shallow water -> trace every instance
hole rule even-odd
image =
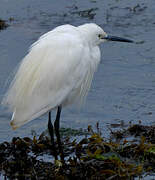
[[[77,25],[88,22],[94,22],[102,26],[106,32],[111,34],[129,38],[142,43],[136,44],[129,44],[112,42],[101,45],[102,55],[102,59],[94,78],[92,86],[84,107],[80,111],[73,108],[68,108],[63,110],[61,121],[61,126],[75,128],[87,128],[88,124],[95,125],[98,120],[105,136],[107,136],[107,130],[111,124],[117,124],[121,123],[128,124],[130,120],[135,123],[141,120],[143,124],[155,124],[155,58],[154,54],[155,42],[155,16],[154,12],[155,6],[154,0],[147,1],[143,0],[136,0],[131,2],[127,0],[106,1],[92,0],[67,1],[67,0],[58,1],[40,0],[24,0],[20,1],[14,0],[10,1],[6,0],[0,0],[0,18],[8,21],[9,27],[0,32],[0,97],[2,98],[6,89],[4,85],[9,75],[25,55],[29,47],[39,36],[57,26],[66,23]],[[30,136],[34,129],[38,134],[45,129],[47,124],[47,117],[46,115],[25,125],[16,131],[12,131],[9,125],[11,114],[6,111],[7,110],[0,106],[0,141],[9,140],[14,136]],[[14,21],[9,21],[10,16]],[[53,118],[56,116],[53,111]]]

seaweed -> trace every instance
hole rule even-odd
[[[5,20],[0,19],[0,30],[6,29],[8,26],[8,25]]]
[[[79,141],[76,140],[67,136],[62,136],[63,148],[65,157],[65,161],[64,165],[60,160],[54,160],[53,155],[53,148],[50,140],[47,136],[42,134],[38,137],[34,136],[32,139],[28,137],[21,138],[19,137],[14,137],[11,142],[4,142],[0,144],[0,173],[8,179],[35,179],[39,180],[44,179],[107,179],[116,179],[122,180],[133,179],[136,177],[141,177],[147,173],[151,174],[155,173],[155,147],[154,140],[155,126],[144,126],[139,124],[133,125],[120,131],[114,132],[111,131],[111,136],[110,140],[103,138],[98,123],[95,130],[90,126],[88,126],[88,133]],[[126,138],[131,135],[138,138],[137,141],[128,141]],[[49,155],[45,159],[42,157]],[[118,133],[119,134],[119,142],[118,139]],[[78,132],[71,130],[74,132]]]

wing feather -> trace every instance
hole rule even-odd
[[[38,40],[32,47],[30,51],[27,56],[23,59],[6,95],[3,101],[3,104],[7,104],[13,113],[11,124],[14,129],[39,116],[56,107],[65,101],[66,98],[72,90],[79,86],[82,80],[83,73],[79,74],[80,69],[83,67],[83,61],[82,61],[85,49],[80,38],[76,30],[71,33],[60,32],[49,33]]]

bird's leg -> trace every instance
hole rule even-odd
[[[51,120],[51,112],[49,112],[48,117],[48,130],[51,138],[51,142],[53,147],[55,160],[59,159],[57,157],[57,156],[55,144],[54,139],[54,130]]]
[[[59,151],[61,160],[62,160],[63,163],[64,161],[64,156],[63,152],[62,145],[60,137],[59,129],[60,125],[60,116],[62,107],[60,106],[58,106],[57,112],[56,119],[54,123],[55,132],[57,139]]]

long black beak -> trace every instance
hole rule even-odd
[[[103,38],[106,39],[108,41],[117,41],[122,42],[133,43],[134,41],[128,39],[115,36],[108,35],[105,37]]]

